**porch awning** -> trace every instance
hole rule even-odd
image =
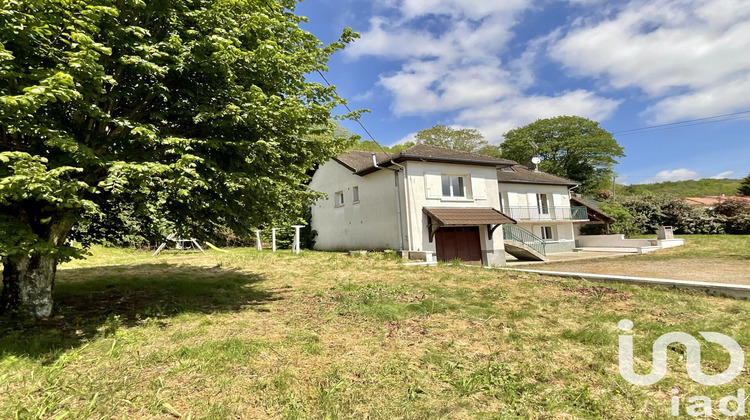
[[[431,243],[435,233],[440,227],[457,226],[476,226],[487,225],[489,237],[492,240],[492,234],[496,228],[502,224],[516,224],[517,222],[496,209],[490,208],[429,208],[425,207],[423,213],[428,216],[429,238]]]

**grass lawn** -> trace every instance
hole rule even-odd
[[[557,418],[659,419],[669,417],[671,389],[681,390],[683,414],[689,396],[707,395],[715,401],[742,388],[750,390],[750,375],[746,371],[727,386],[705,387],[693,383],[685,373],[684,346],[670,346],[670,371],[665,379],[649,387],[632,386],[618,375],[618,321],[626,317],[634,322],[636,364],[643,374],[650,369],[652,343],[661,333],[715,331],[729,335],[745,347],[750,341],[750,302],[708,296],[698,293],[560,279],[459,266],[405,267],[393,258],[373,253],[363,257],[304,251],[300,256],[237,248],[227,253],[150,255],[126,250],[95,248],[91,259],[69,263],[58,271],[56,316],[40,325],[24,325],[0,320],[0,418],[102,418],[142,418],[245,419],[268,418],[472,419]],[[713,345],[703,343],[703,372],[719,373],[728,366],[729,354]]]
[[[534,268],[544,270],[626,275],[712,282],[750,284],[750,235],[685,235],[677,237],[685,239],[685,245],[642,255],[635,255],[614,259],[585,260],[535,265]],[[653,239],[654,235],[638,237]]]

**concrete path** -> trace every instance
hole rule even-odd
[[[750,286],[745,285],[690,281],[671,279],[640,277],[600,274],[565,272],[512,268],[497,268],[503,270],[537,274],[549,276],[573,278],[583,279],[593,281],[614,281],[626,283],[632,283],[649,286],[654,286],[669,287],[688,290],[698,290],[703,291],[711,295],[731,297],[741,299],[750,299]]]

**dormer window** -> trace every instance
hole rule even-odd
[[[512,168],[514,167],[507,166],[509,167],[503,167],[502,166],[501,171],[506,172],[514,172],[516,171]]]

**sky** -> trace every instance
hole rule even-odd
[[[332,57],[326,77],[353,109],[369,109],[360,121],[380,144],[391,145],[409,140],[420,130],[437,124],[478,129],[490,143],[501,144],[505,132],[540,119],[563,115],[577,115],[597,121],[613,134],[627,155],[617,166],[618,182],[626,184],[709,178],[741,178],[750,173],[750,0],[659,0],[637,1],[572,0],[307,0],[299,4],[295,12],[310,19],[300,26],[326,43],[337,41],[344,27],[351,27],[362,36]],[[347,122],[344,127],[366,139],[368,135],[355,123]],[[321,76],[312,74],[309,80],[323,83]],[[629,131],[659,125],[649,130]],[[731,113],[728,117],[705,119]]]

